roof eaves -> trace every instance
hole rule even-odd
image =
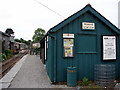
[[[108,20],[98,12],[93,8],[92,7],[88,10],[97,17],[103,22],[107,25],[117,33],[120,34],[120,30]]]
[[[49,32],[55,32],[70,22],[77,18],[81,15],[88,11],[89,10],[89,6],[92,6],[90,5],[86,5],[84,8],[77,12],[72,15],[61,22],[55,26],[50,29]]]
[[[7,33],[2,32],[2,35],[9,37],[11,36],[6,34]]]
[[[82,9],[69,17],[63,21],[61,22],[57,25],[50,29],[48,32],[55,32],[70,22],[77,18],[81,15],[88,11],[89,11],[94,15],[97,17],[107,25],[117,33],[120,34],[120,30],[108,20],[98,12],[93,8],[92,8],[90,4],[87,5]]]

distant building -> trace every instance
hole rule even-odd
[[[118,3],[118,27],[120,30],[120,0]]]
[[[32,44],[32,48],[40,48],[40,43],[38,42],[33,42]]]
[[[15,42],[14,43],[14,48],[18,50],[23,50],[28,48],[28,47],[25,43]]]
[[[10,45],[9,49],[15,50],[13,49],[15,49],[14,46],[14,41],[15,43],[14,38],[16,36],[10,36],[10,42],[9,40]]]
[[[38,42],[33,42],[32,41],[31,46],[30,54],[34,54],[33,55],[37,54],[36,51],[37,48],[40,48],[40,43]],[[39,56],[39,53],[38,54]]]
[[[11,49],[14,50],[14,36],[7,35],[7,34],[1,31],[0,32],[0,38],[1,42],[0,43],[2,47],[3,48],[7,49]]]
[[[9,43],[10,39],[10,36],[4,33],[5,32],[0,32],[2,33],[2,43],[3,47],[2,48],[10,49],[10,41]]]

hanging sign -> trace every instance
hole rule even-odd
[[[65,33],[64,35],[63,33],[63,38],[74,38],[74,34],[69,34]]]
[[[82,29],[86,29],[93,30],[95,29],[95,23],[86,22],[82,22]]]
[[[103,60],[115,60],[116,58],[116,36],[103,36]]]

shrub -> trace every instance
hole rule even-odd
[[[6,50],[5,48],[4,53],[6,56],[5,60],[6,59],[10,59],[13,55],[13,50],[7,49]]]
[[[1,62],[4,62],[6,60],[3,58],[2,57]]]
[[[7,49],[5,49],[4,52],[7,57],[10,52],[8,49]]]
[[[88,78],[84,77],[82,81],[82,85],[85,86],[88,84]]]
[[[7,57],[3,52],[2,57],[2,62],[4,62]]]

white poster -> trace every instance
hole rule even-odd
[[[115,60],[116,58],[116,37],[114,36],[103,36],[103,60]]]

